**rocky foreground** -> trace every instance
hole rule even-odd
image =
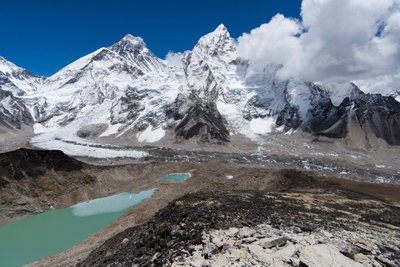
[[[187,195],[175,201],[157,213],[154,218],[142,225],[130,228],[108,240],[77,266],[319,266],[400,266],[400,207],[370,196],[321,184],[321,186],[306,190],[299,188],[277,193],[262,191],[199,192]]]

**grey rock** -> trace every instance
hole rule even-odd
[[[278,237],[264,238],[257,242],[264,248],[270,248],[274,247],[281,246],[285,245],[288,239],[287,237],[277,236]]]
[[[230,228],[227,230],[226,230],[225,234],[230,237],[234,237],[235,236],[239,233],[239,229],[237,228],[232,227]]]
[[[339,250],[333,245],[319,244],[320,245],[315,245],[304,247],[299,250],[301,256],[299,257],[301,264],[305,264],[306,266],[313,267],[321,267],[346,266],[361,267],[363,265],[341,254]]]
[[[242,227],[244,228],[240,228],[238,234],[236,235],[240,238],[246,238],[254,235],[257,232],[253,229],[248,227]]]

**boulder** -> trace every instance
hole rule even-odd
[[[266,249],[266,248],[270,248],[274,247],[281,246],[285,245],[288,239],[286,237],[280,236],[276,236],[274,237],[268,238],[264,238],[262,239],[258,242],[262,247]]]
[[[300,249],[300,261],[303,266],[316,267],[345,267],[349,266],[356,267],[361,267],[363,265],[341,254],[339,250],[335,246],[328,244],[319,244],[317,245],[308,246]]]

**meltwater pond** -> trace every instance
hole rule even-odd
[[[190,174],[188,173],[172,173],[162,178],[162,180],[169,181],[175,181],[180,182],[185,180],[189,178],[190,176]]]
[[[138,204],[144,200],[152,197],[156,189],[151,189],[137,194],[129,193],[123,193],[116,195],[81,203],[68,208],[50,211],[28,217],[1,227],[0,228],[0,266],[5,266],[9,267],[20,266],[63,251],[70,248],[91,235],[105,227],[121,215],[129,208]]]

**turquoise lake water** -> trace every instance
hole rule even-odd
[[[172,173],[174,174],[170,174],[162,178],[162,180],[169,181],[179,181],[177,182],[183,181],[189,178],[190,176],[190,174],[186,173]]]
[[[156,190],[155,188],[137,194],[129,193],[123,193],[116,195],[81,203],[68,208],[50,211],[28,217],[0,227],[0,267],[17,267],[40,259],[66,250],[70,248],[108,225],[120,216],[129,208],[137,205],[144,200],[152,197]]]

